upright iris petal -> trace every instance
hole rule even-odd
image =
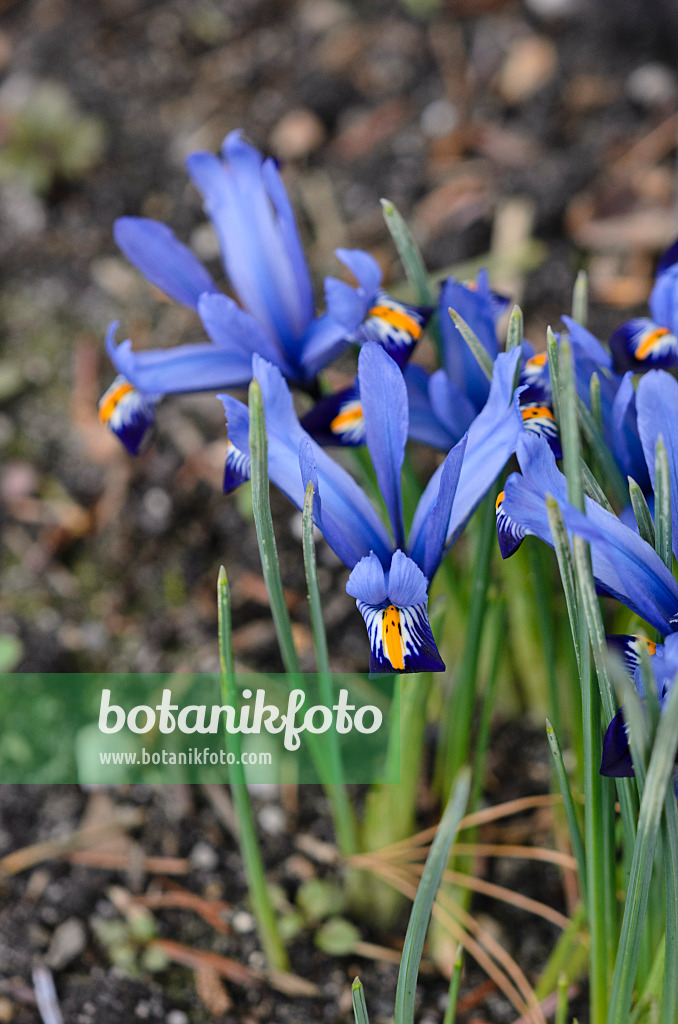
[[[348,327],[327,314],[315,316],[311,280],[290,201],[274,162],[265,158],[235,131],[225,139],[221,155],[194,153],[188,159],[188,170],[203,198],[220,243],[224,267],[242,306],[220,292],[206,268],[167,226],[147,218],[123,217],[115,222],[114,233],[120,249],[148,280],[170,297],[197,311],[210,342],[136,352],[128,339],[116,347],[113,324],[107,334],[107,350],[117,370],[138,391],[148,406],[164,394],[217,390],[246,384],[251,378],[252,355],[256,353],[280,367],[285,377],[308,389],[314,389],[316,374],[347,345]],[[354,252],[349,259],[369,276],[373,261],[367,254]],[[114,430],[119,419],[104,418]],[[350,325],[352,330],[360,324],[360,318]],[[372,271],[373,288],[379,281]]]
[[[662,437],[668,458],[671,497],[672,537],[673,553],[678,551],[678,383],[672,375],[662,371],[652,371],[641,378],[637,393],[637,413],[638,429],[653,489],[655,485],[655,452],[657,440]]]

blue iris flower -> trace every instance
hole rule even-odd
[[[642,637],[626,636],[608,637],[608,646],[622,654],[626,669],[633,680],[641,699],[645,699],[644,681],[640,663],[640,649],[643,645],[652,663],[652,676],[657,686],[657,697],[662,711],[678,670],[678,633],[668,636],[664,645],[658,645]],[[624,709],[620,708],[610,723],[604,736],[600,771],[602,775],[610,777],[630,777],[635,776]]]
[[[450,308],[458,312],[475,333],[493,362],[498,356],[497,325],[508,304],[508,299],[491,291],[486,271],[481,271],[474,285],[463,284],[449,277],[442,286],[438,312],[443,348],[443,367],[429,375],[421,366],[409,365],[405,371],[410,403],[410,437],[445,451],[455,444],[467,429],[487,399],[489,384],[487,377],[449,315]],[[523,359],[519,378],[521,415],[526,430],[547,438],[558,459],[562,455],[559,437],[551,405],[551,393],[546,354],[535,354],[530,344],[523,339],[522,346]]]
[[[652,369],[669,368],[678,365],[678,242],[677,240],[663,256],[658,265],[656,279],[649,300],[650,317],[637,317],[625,322],[615,331],[610,339],[610,345],[615,361],[615,368],[619,371],[631,370],[637,373]]]
[[[497,324],[509,301],[491,291],[486,271],[481,271],[474,285],[464,284],[449,277],[442,286],[438,307],[438,319],[442,343],[443,367],[430,375],[421,366],[409,365],[405,372],[410,404],[410,438],[446,451],[461,438],[487,400],[490,384],[478,362],[449,316],[448,309],[453,308],[474,331],[493,361],[498,356]]]
[[[368,253],[339,249],[336,254],[352,272],[358,283],[357,288],[332,277],[325,280],[325,293],[329,315],[345,327],[347,341],[360,345],[375,341],[389,354],[401,369],[405,366],[422,334],[432,312],[429,308],[410,305],[392,297],[381,287],[382,273],[376,261]],[[365,429],[357,377],[351,386],[321,399],[303,418],[302,424],[313,439],[324,445],[357,446],[365,443]]]
[[[223,294],[199,259],[164,224],[144,218],[124,217],[115,222],[114,235],[121,250],[149,281],[172,298],[198,312],[210,342],[182,345],[167,350],[133,351],[129,339],[116,346],[117,323],[110,324],[105,343],[117,371],[143,397],[134,407],[154,406],[159,397],[168,394],[240,386],[250,381],[252,356],[256,353],[278,366],[286,377],[302,387],[310,386],[319,370],[348,344],[346,327],[328,314],[315,316],[311,279],[290,202],[274,160],[268,159],[234,132],[226,136],[220,156],[205,152],[192,153],[187,162],[189,174],[203,197],[205,208],[219,240],[224,269],[241,304]],[[362,254],[353,254],[356,263]]]
[[[664,635],[674,632],[678,625],[678,584],[655,550],[640,537],[637,531],[626,525],[616,516],[587,497],[585,515],[567,502],[567,481],[558,469],[548,444],[542,439],[525,434],[518,445],[517,453],[521,471],[510,476],[497,503],[497,522],[500,547],[504,558],[513,553],[526,535],[533,534],[553,546],[545,502],[549,494],[559,503],[567,530],[584,538],[590,545],[593,575],[600,589],[619,600]]]
[[[261,388],[267,424],[270,480],[301,510],[307,484],[314,483],[314,521],[330,546],[351,571],[346,590],[354,598],[366,624],[370,642],[370,671],[375,672],[439,671],[444,667],[433,638],[427,612],[428,586],[441,561],[513,451],[523,428],[512,381],[520,351],[499,356],[487,402],[465,436],[448,454],[425,488],[406,539],[403,516],[401,473],[409,427],[407,392],[400,368],[378,343],[366,342],[360,351],[358,373],[368,447],[390,522],[390,533],[362,489],[303,429],[294,410],[291,393],[278,368],[258,357],[253,358],[253,373]],[[249,410],[233,397],[223,395],[230,445],[226,470],[227,484],[240,473],[248,474]]]

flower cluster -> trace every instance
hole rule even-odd
[[[370,671],[435,671],[444,667],[428,618],[428,591],[435,572],[473,512],[516,451],[521,472],[510,475],[496,502],[499,545],[505,558],[531,533],[552,544],[546,506],[547,494],[557,499],[568,530],[589,542],[595,582],[665,636],[678,633],[678,584],[651,545],[641,538],[627,509],[619,516],[590,497],[583,512],[568,503],[566,480],[556,465],[562,454],[547,356],[524,339],[504,353],[497,328],[510,300],[493,292],[483,271],[473,283],[445,280],[436,310],[403,303],[384,290],[379,265],[366,251],[339,249],[336,254],[356,283],[329,277],[324,282],[325,309],[319,313],[292,206],[276,165],[234,132],[225,139],[220,155],[199,151],[186,164],[218,238],[225,275],[237,300],[226,295],[196,256],[162,223],[128,216],[115,222],[115,240],[128,259],[163,293],[196,311],[207,340],[168,349],[134,350],[129,340],[115,344],[117,322],[110,325],[105,343],[118,375],[100,402],[100,417],[135,455],[146,445],[160,399],[172,393],[237,389],[256,377],[262,391],[268,436],[270,479],[301,509],[309,480],[313,484],[315,525],[350,572],[346,587],[364,618],[370,642]],[[662,260],[650,301],[651,318],[634,318],[615,331],[606,346],[573,318],[562,318],[573,349],[578,398],[595,425],[615,478],[633,477],[652,505],[657,438],[662,434],[671,472],[674,549],[678,548],[678,383],[667,371],[678,363],[678,243]],[[234,397],[221,393],[229,431],[223,491],[232,491],[250,476],[248,408]],[[401,477],[408,440],[428,445],[445,455],[422,492],[409,529],[405,528]],[[356,447],[367,446],[388,519],[387,524],[350,473],[324,450],[328,446]],[[357,374],[350,388],[328,395],[319,375],[329,362],[353,345],[359,348]],[[430,372],[411,358],[432,317],[439,327],[442,366]],[[487,356],[482,366],[447,313],[451,307],[464,320]],[[603,768],[626,763],[618,728],[612,723]],[[613,640],[634,669],[640,641],[628,636]],[[305,394],[312,404],[299,419],[290,387]],[[650,653],[663,658],[664,645]]]
[[[608,646],[619,653],[639,692],[644,695],[640,667],[641,651],[650,657],[657,683],[660,708],[664,705],[678,669],[678,582],[650,542],[642,537],[630,505],[615,512],[587,496],[583,512],[569,503],[567,483],[544,439],[524,437],[518,444],[517,454],[521,472],[510,475],[497,502],[497,529],[502,556],[510,557],[529,533],[554,546],[546,506],[547,495],[556,500],[569,533],[583,538],[590,547],[592,572],[599,592],[617,599],[665,639],[662,644],[638,634],[608,636]],[[628,320],[612,334],[607,348],[581,325],[564,317],[572,341],[579,400],[589,405],[593,374],[599,381],[602,441],[621,473],[640,484],[650,509],[654,508],[657,445],[661,441],[666,454],[670,487],[671,534],[674,558],[678,552],[678,382],[668,370],[678,364],[678,342],[674,333],[678,326],[678,243],[662,258],[650,300],[651,317]],[[619,777],[634,774],[622,709],[608,726],[604,742],[601,772]]]

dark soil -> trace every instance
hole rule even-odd
[[[414,227],[432,271],[501,249],[496,231],[508,201],[525,196],[533,206],[526,236],[530,257],[500,271],[496,281],[523,302],[529,336],[538,342],[568,308],[576,269],[589,265],[593,301],[590,327],[602,336],[647,298],[656,255],[673,239],[677,16],[671,0],[607,2],[486,0],[443,1],[429,20],[419,20],[392,0],[358,4],[340,0],[0,0],[0,141],[15,147],[25,99],[40,108],[40,86],[64,90],[71,113],[18,146],[17,173],[7,176],[0,158],[0,333],[0,524],[2,528],[0,632],[21,639],[20,671],[213,669],[217,666],[215,588],[218,566],[225,563],[233,588],[236,655],[249,668],[280,667],[250,518],[219,491],[226,437],[220,405],[207,395],[164,405],[155,444],[140,460],[129,460],[97,423],[96,400],[113,376],[103,351],[103,333],[112,318],[138,343],[170,344],[199,338],[198,322],[154,293],[115,251],[110,225],[119,214],[142,214],[166,221],[216,269],[214,248],[183,167],[184,155],[196,148],[216,148],[227,131],[242,126],[252,141],[279,156],[302,223],[316,280],[339,269],[332,252],[338,245],[363,246],[378,256],[392,284],[402,277],[380,215],[379,197],[390,197]],[[229,904],[224,935],[189,910],[154,910],[158,936],[262,967],[236,845],[203,790],[162,788],[111,792],[109,808],[142,807],[145,821],[133,833],[129,870],[120,873],[52,858],[0,883],[0,1021],[38,1022],[30,970],[47,955],[67,1024],[149,1021],[349,1021],[351,977],[363,976],[373,1021],[386,1020],[392,1011],[396,972],[394,965],[322,955],[305,929],[290,947],[294,972],[320,986],[317,1000],[288,997],[262,983],[226,984],[233,1008],[219,1013],[220,986],[184,966],[121,969],[96,933],[97,921],[123,920],[111,899],[111,885],[136,893],[182,888]],[[304,872],[331,876],[338,868],[313,859],[300,837],[332,840],[325,799],[311,786],[297,794],[259,799],[260,821],[269,874],[292,902]],[[0,788],[0,854],[75,831],[103,795],[71,787]],[[548,789],[541,727],[512,723],[497,726],[487,796],[491,803]],[[334,667],[363,670],[367,654],[362,621],[344,591],[345,571],[327,551],[318,557]],[[487,917],[532,979],[554,943],[555,928],[483,897],[473,911]],[[284,577],[304,659],[312,656],[296,512],[274,498]],[[559,872],[503,859],[487,867],[486,876],[563,910]],[[516,1015],[471,964],[465,976],[462,1021],[511,1021]],[[69,119],[96,118],[104,140],[76,172],[65,169],[59,147],[69,148]],[[432,973],[422,983],[420,1020],[442,1021],[446,983]],[[173,880],[138,867],[140,856],[191,857],[188,872]],[[64,962],[49,952],[60,924],[75,921],[81,925],[75,954]],[[536,813],[525,820],[523,842],[551,842],[546,824]],[[377,935],[361,922],[364,940],[396,946],[404,928]]]

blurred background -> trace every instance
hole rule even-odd
[[[337,246],[364,247],[378,258],[392,286],[403,277],[382,219],[379,198],[388,196],[408,219],[432,271],[470,275],[486,263],[496,287],[524,305],[528,338],[541,348],[546,325],[568,310],[576,269],[589,269],[593,306],[590,327],[602,335],[647,298],[656,257],[676,234],[675,182],[678,16],[674,4],[628,0],[614,5],[588,0],[377,0],[284,0],[0,0],[0,338],[0,513],[2,517],[0,628],[6,663],[42,670],[205,668],[215,665],[215,579],[221,561],[234,581],[237,656],[256,666],[275,660],[275,644],[250,526],[219,492],[225,438],[221,406],[210,396],[165,403],[154,448],[137,460],[129,459],[96,420],[96,401],[114,375],[103,350],[104,331],[113,318],[138,348],[200,339],[200,326],[191,313],[162,299],[116,251],[111,229],[114,218],[127,213],[163,219],[218,273],[217,245],[182,165],[196,148],[216,149],[227,132],[240,126],[252,142],[281,160],[317,283],[341,269],[333,253]],[[330,637],[338,668],[353,666],[351,647],[362,653],[362,626],[343,590],[343,573],[328,553],[321,568]],[[278,515],[300,645],[309,644],[295,517],[283,502]]]

